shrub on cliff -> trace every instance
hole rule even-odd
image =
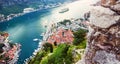
[[[71,24],[71,22],[72,21],[68,20],[65,19],[64,21],[60,22],[59,23],[63,25],[66,25],[67,23]]]
[[[63,63],[68,64],[72,64],[72,53],[70,49],[69,51],[70,46],[66,44],[60,44],[53,53],[53,54],[49,56],[40,62],[42,63],[40,64],[65,64]]]
[[[42,51],[38,52],[36,56],[32,59],[30,61],[28,64],[39,64],[41,62],[42,58],[46,56],[46,52],[44,50],[40,50]]]
[[[74,39],[73,43],[74,45],[78,45],[86,39],[85,37],[86,35],[86,30],[80,29],[72,34],[74,34]]]
[[[44,43],[43,46],[43,50],[45,50],[47,52],[51,52],[52,53],[53,52],[53,48],[52,44],[48,43]]]

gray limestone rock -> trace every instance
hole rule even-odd
[[[115,12],[119,10],[120,6],[120,4],[118,4],[110,6],[114,8],[114,10],[109,7],[108,8],[100,6],[97,6],[93,7],[93,8],[90,12],[90,17],[89,22],[90,20],[90,25],[88,29],[89,31],[87,37],[87,47],[85,52],[85,56],[82,60],[77,63],[78,64],[120,64],[120,15],[117,13]]]
[[[90,23],[92,24],[99,27],[103,28],[107,28],[114,24],[120,20],[120,16],[119,15],[115,15],[115,12],[111,11],[109,8],[105,8],[100,6],[96,6],[91,10]]]

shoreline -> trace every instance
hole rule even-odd
[[[10,64],[14,64],[18,61],[20,50],[21,52],[21,44],[17,43],[14,43],[9,40],[9,34],[6,32],[1,32],[0,35],[0,42],[3,42],[1,44],[5,46],[2,46],[1,50],[3,50],[0,55],[1,57],[1,59],[0,64],[2,63],[6,63],[4,64],[8,63],[7,64],[9,63]],[[2,57],[3,55],[3,59]],[[9,59],[6,59],[7,58]]]
[[[68,2],[65,2],[62,4],[62,3],[58,3],[58,4],[52,4],[52,5],[50,4],[50,5],[47,5],[39,8],[41,8],[35,9],[32,11],[25,13],[23,11],[22,13],[12,14],[12,13],[8,15],[7,17],[4,17],[4,14],[1,14],[1,16],[3,19],[0,20],[0,23],[9,21],[10,20],[14,19],[14,18],[19,17],[29,13],[28,14],[33,12],[40,11],[40,10],[44,10],[44,9],[52,9],[53,8],[59,7],[76,1],[68,1]],[[77,1],[77,0],[76,0]],[[51,5],[51,6],[50,6]]]
[[[7,21],[2,23],[7,23]],[[37,47],[38,45],[36,46],[36,48],[39,48]],[[21,63],[23,63],[24,60]],[[40,45],[39,47],[41,47]],[[28,57],[30,57],[30,55]],[[20,57],[20,59],[22,58]],[[19,62],[19,59],[18,59]],[[34,51],[34,49],[33,50]],[[59,7],[58,7],[59,8]],[[16,19],[16,18],[15,19]],[[39,43],[40,44],[40,43]],[[33,52],[32,52],[33,53]],[[31,55],[32,55],[32,54]]]
[[[21,45],[17,43],[16,42],[17,50],[14,54],[15,56],[13,57],[15,58],[8,62],[11,64],[17,63],[17,62],[19,58],[19,54],[21,50],[20,46],[21,48]]]
[[[55,8],[61,6],[61,4],[59,4],[54,6],[48,7],[50,6],[45,6],[45,8],[42,8],[36,9],[32,11],[26,13],[22,12],[24,13],[13,14],[9,14],[6,18],[5,16],[4,19],[0,20],[0,23],[5,22],[6,22],[13,19],[17,17],[23,16],[23,15],[27,14],[38,11],[46,9],[50,9]],[[54,5],[54,4],[53,3],[53,5]]]
[[[42,43],[43,45],[46,41],[47,43],[47,38],[51,37],[50,36],[54,31],[51,30],[53,29],[51,28],[56,27],[55,30],[56,30],[62,26],[60,25],[56,24],[60,22],[55,22],[57,23],[50,23],[52,24],[46,27],[49,27],[45,29],[47,29],[45,33],[44,31],[41,35],[43,36],[43,38],[40,42],[39,41],[38,48],[34,50],[33,55],[32,55],[24,61],[24,64],[28,64],[29,61],[36,56],[37,53],[41,50],[42,46]],[[81,19],[79,18],[75,19],[67,19],[74,23],[76,20],[79,21]],[[82,25],[79,27],[79,28],[87,30],[87,28],[82,26]],[[81,23],[82,24],[82,21],[80,21]],[[43,35],[44,32],[44,37]],[[53,25],[55,26],[52,26]]]
[[[30,56],[29,58],[25,59],[24,64],[28,64],[28,63],[32,58],[34,58],[38,51],[39,52],[41,49],[42,48],[42,45],[41,44],[43,44],[44,42],[46,42],[47,38],[50,36],[48,34],[50,34],[49,31],[51,30],[51,27],[52,27],[52,23],[51,23],[48,25],[48,28],[46,28],[46,31],[44,32],[44,35],[42,41],[39,42],[38,48],[34,50],[33,55]],[[68,20],[74,21],[83,18],[83,17],[80,17],[80,18],[72,18],[67,20]],[[53,24],[56,24],[62,21],[59,21],[59,22],[58,21],[54,23]],[[75,2],[77,2],[76,0]],[[41,35],[42,35],[43,33]],[[79,1],[79,0],[78,0]],[[82,1],[83,1],[83,0]],[[84,14],[85,14],[85,13]],[[51,32],[52,33],[52,32]],[[48,34],[47,33],[48,33]]]
[[[23,15],[27,14],[38,11],[42,10],[44,9],[38,9],[31,11],[27,13],[23,13],[13,14],[8,15],[6,19],[0,20],[0,23],[5,22],[7,22],[17,17],[23,16]],[[11,18],[11,16],[12,16],[12,17]]]

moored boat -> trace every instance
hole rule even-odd
[[[70,10],[68,9],[70,8],[66,8],[62,9],[58,12],[60,13],[64,13]]]

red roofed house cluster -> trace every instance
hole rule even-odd
[[[67,30],[60,28],[61,29],[57,29],[59,30],[55,32],[48,38],[47,42],[53,44],[67,43],[71,44],[72,43],[74,39],[73,36],[73,32],[70,30],[69,29]]]
[[[14,52],[15,54],[17,50],[17,46],[13,45],[13,49],[12,47],[5,55],[5,57],[9,57],[10,59],[14,59],[14,54],[15,56]]]
[[[9,64],[7,63],[12,64],[14,64],[15,61],[12,61],[13,60],[17,59],[15,57],[17,56],[17,52],[18,54],[20,49],[20,44],[14,44],[8,43],[11,41],[8,40],[9,34],[4,32],[2,33],[0,33],[0,47],[1,45],[0,50],[1,51],[0,54],[1,58],[0,59],[0,64]],[[12,63],[8,63],[11,61],[13,62]]]

